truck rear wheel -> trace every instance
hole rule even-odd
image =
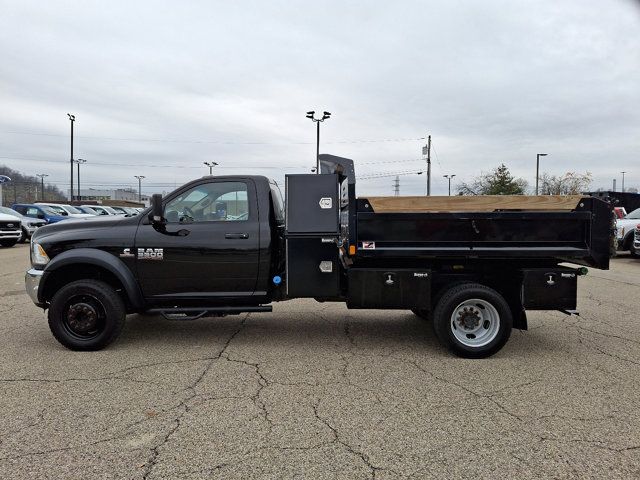
[[[484,358],[492,355],[501,349],[510,337],[512,326],[512,314],[506,301],[499,293],[492,289],[483,285],[472,283],[467,283],[454,286],[444,293],[437,304],[434,313],[434,329],[441,343],[457,355],[466,358]]]
[[[56,339],[63,345],[71,350],[92,351],[102,349],[114,341],[119,335],[124,327],[126,312],[123,300],[111,286],[103,282],[92,280],[78,280],[63,287],[53,296],[48,313],[48,321],[51,331]]]

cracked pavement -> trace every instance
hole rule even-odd
[[[479,361],[454,358],[439,346],[429,324],[404,311],[348,311],[343,305],[302,300],[276,304],[273,312],[180,322],[149,316],[130,315],[121,338],[107,350],[92,353],[72,352],[61,347],[50,334],[42,311],[33,306],[23,290],[23,274],[28,262],[27,246],[0,250],[0,478],[120,478],[139,479],[342,478],[347,479],[454,478],[640,478],[640,414],[637,404],[640,392],[640,336],[639,321],[640,261],[624,256],[614,259],[611,272],[592,271],[579,281],[579,318],[555,312],[530,312],[530,331],[515,331],[506,347],[493,358]]]

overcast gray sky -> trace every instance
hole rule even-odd
[[[286,172],[306,172],[315,162],[315,127],[304,116],[309,109],[332,111],[333,117],[322,125],[321,151],[354,158],[359,176],[422,170],[421,149],[428,133],[433,138],[433,194],[446,194],[445,173],[464,181],[503,162],[516,174],[535,183],[535,153],[550,153],[542,162],[542,172],[588,171],[594,174],[593,188],[608,188],[622,170],[630,171],[625,185],[640,187],[640,3],[631,0],[475,1],[322,2],[294,1],[247,2],[73,1],[0,1],[0,163],[29,174],[46,173],[66,191],[69,180],[69,111],[77,116],[75,156],[89,160],[82,170],[83,185],[123,184],[138,187],[133,175],[146,175],[144,193],[166,190],[207,173],[202,161],[217,161],[216,173],[256,173],[282,180]],[[393,177],[359,181],[358,194],[392,194]],[[401,194],[424,194],[426,176],[402,176]]]

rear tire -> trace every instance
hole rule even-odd
[[[496,353],[505,345],[511,334],[513,320],[509,306],[503,297],[496,291],[486,286],[474,283],[466,283],[451,287],[441,297],[434,311],[434,330],[441,344],[457,355],[466,358],[486,358]]]
[[[9,240],[2,240],[0,241],[0,245],[3,247],[8,247],[6,248],[13,247],[18,241],[18,239],[13,239]]]
[[[63,345],[71,350],[84,351],[93,351],[102,349],[114,341],[120,334],[124,326],[126,314],[124,301],[116,291],[109,285],[103,282],[94,280],[78,280],[63,287],[54,295],[51,301],[48,313],[48,323],[54,337]]]

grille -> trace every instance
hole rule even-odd
[[[13,231],[19,229],[19,222],[15,221],[15,222],[4,221],[0,221],[0,230],[7,231]]]

